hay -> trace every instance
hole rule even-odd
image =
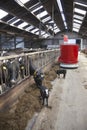
[[[41,108],[42,110],[42,105],[40,100],[39,99],[40,94],[39,90],[36,86],[35,84],[32,85],[27,87],[24,92],[23,95],[18,98],[18,102],[15,106],[14,104],[14,109],[13,106],[11,111],[10,109],[8,113],[8,111],[6,112],[1,112],[0,115],[0,130],[24,130],[26,126],[29,119],[31,119],[35,112],[40,112]],[[58,68],[58,64],[54,64],[56,65],[53,65],[51,69],[49,70],[50,71],[45,73],[45,78],[43,82],[43,86],[44,84],[47,88],[51,89],[52,87],[51,81],[53,81],[56,77],[55,69],[56,71]]]

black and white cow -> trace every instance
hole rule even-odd
[[[56,72],[58,76],[59,79],[61,74],[62,74],[64,79],[66,75],[67,70],[66,72],[66,69],[58,69],[60,70],[56,70]]]
[[[47,87],[46,89],[46,87],[42,85],[43,86],[38,87],[40,88],[40,92],[42,99],[42,105],[44,105],[48,106],[49,91]]]
[[[9,61],[7,60],[6,60],[2,61],[2,63],[0,65],[0,92],[1,94],[5,91],[10,87],[10,78],[9,65]]]
[[[25,61],[23,57],[20,57],[18,60],[19,63],[20,73],[21,78],[24,79],[26,75],[26,65]]]
[[[42,86],[42,82],[44,78],[44,75],[41,70],[37,70],[37,69],[31,60],[30,61],[29,63],[30,75],[33,75],[34,80],[38,88],[41,86]]]
[[[29,67],[30,75],[34,75],[34,74],[37,69],[37,68],[33,63],[31,59],[29,59]]]
[[[17,83],[18,82],[19,72],[20,68],[19,70],[19,64],[17,60],[12,60],[11,62],[10,60],[9,66],[10,80],[11,85],[13,85]]]
[[[44,74],[40,71],[42,70],[37,70],[39,71],[35,71],[33,76],[34,78],[34,80],[38,88],[41,86],[42,86],[42,82],[44,78]]]

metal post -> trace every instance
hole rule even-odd
[[[16,49],[16,34],[14,37],[14,49]]]
[[[2,45],[1,38],[1,33],[0,35],[0,49],[2,49]]]
[[[54,20],[54,2],[52,5],[52,20]],[[53,28],[53,38],[54,36],[54,22],[52,26]]]

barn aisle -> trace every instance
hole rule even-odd
[[[65,84],[61,87],[63,87],[62,99],[60,105],[59,111],[57,116],[57,120],[55,124],[55,130],[87,130],[87,58],[82,54],[80,54],[79,57],[79,68],[76,70],[68,70],[68,72],[66,77]]]
[[[66,78],[65,79],[59,78],[61,79],[55,79],[55,81],[53,83],[53,89],[51,93],[50,100],[49,98],[49,103],[52,107],[52,109],[44,108],[41,113],[40,113],[32,130],[87,130],[87,59],[84,54],[79,54],[79,68],[77,69],[67,70]],[[29,130],[28,127],[27,130]]]

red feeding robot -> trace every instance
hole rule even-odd
[[[64,44],[61,44],[60,47],[60,57],[58,59],[59,64],[60,62],[60,67],[65,68],[77,68],[78,66],[78,49],[79,49],[78,45],[73,43],[74,44],[68,43],[68,36],[66,35],[64,35]]]

